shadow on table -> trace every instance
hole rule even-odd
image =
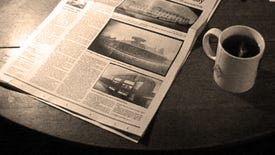
[[[252,105],[256,108],[260,110],[267,111],[274,113],[275,113],[275,103],[272,102],[275,100],[275,94],[274,96],[275,88],[275,73],[265,70],[261,70],[261,68],[258,72],[257,78],[255,84],[252,89],[247,92],[240,94],[237,95]]]
[[[0,82],[0,86],[12,91],[15,91],[20,93],[29,94],[27,93],[22,90],[18,88],[3,82]]]

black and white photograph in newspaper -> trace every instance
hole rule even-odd
[[[164,76],[165,76],[179,51],[182,46],[183,41],[150,31],[131,25],[124,23],[111,19],[106,26],[97,37],[91,44],[88,49],[95,52],[100,54],[123,62],[158,74]]]
[[[86,5],[88,0],[67,0],[67,4],[68,4],[77,8],[83,9]]]
[[[177,30],[184,32],[187,32],[189,28],[193,25],[200,15],[201,15],[202,11],[197,9],[186,6],[172,1],[166,0],[141,0],[143,1],[137,0],[124,0],[115,10],[115,12],[142,20],[160,25]]]
[[[152,100],[159,89],[161,85],[162,81],[156,79],[131,70],[125,68],[114,64],[110,64],[104,72],[96,83],[93,88],[100,91],[110,95],[121,99],[137,105],[142,107],[147,108],[150,106]]]

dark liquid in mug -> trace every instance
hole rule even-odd
[[[229,53],[237,57],[241,57],[246,58],[256,56],[260,51],[260,49],[256,41],[253,39],[247,36],[239,35],[233,35],[224,40],[224,41],[222,44],[223,48]]]

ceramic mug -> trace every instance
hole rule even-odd
[[[218,86],[227,91],[235,93],[240,93],[245,92],[252,88],[255,82],[256,77],[259,64],[264,52],[265,46],[265,42],[261,34],[251,27],[240,25],[231,26],[222,31],[216,28],[213,28],[206,32],[203,38],[203,49],[207,55],[210,59],[215,61],[214,69],[213,73],[214,79]],[[212,49],[209,42],[210,36],[217,37],[218,41],[217,49],[215,50]],[[241,47],[246,46],[248,47]]]

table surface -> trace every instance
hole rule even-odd
[[[272,3],[267,0],[222,0],[219,6],[206,27],[205,31],[212,27],[216,27],[222,29],[232,25],[245,25],[253,27],[259,31],[265,39],[266,43],[266,49],[259,69],[257,78],[254,87],[246,93],[238,94],[234,94],[226,92],[220,89],[215,83],[212,76],[212,70],[214,62],[209,60],[204,53],[201,47],[201,42],[202,34],[198,39],[190,55],[178,74],[144,136],[138,144],[129,141],[111,133],[54,108],[32,98],[27,95],[8,88],[3,83],[0,89],[0,115],[16,123],[27,127],[33,130],[70,141],[77,142],[94,146],[113,148],[140,149],[182,149],[201,148],[231,144],[249,140],[275,132],[275,86],[275,19],[274,15],[275,3]],[[60,0],[53,0],[47,1],[41,0],[0,0],[0,10],[1,14],[0,19],[0,53],[2,57],[6,51],[19,50],[15,48],[5,48],[8,46],[19,46],[29,35],[45,18]]]

